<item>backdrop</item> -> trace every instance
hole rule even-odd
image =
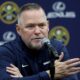
[[[15,24],[17,23],[16,18],[17,18],[16,16],[19,11],[20,7],[24,4],[30,2],[34,2],[39,4],[45,9],[47,17],[50,23],[50,29],[49,38],[51,39],[53,37],[61,41],[67,46],[69,53],[72,59],[72,57],[80,57],[80,36],[79,38],[80,32],[79,28],[80,26],[80,1],[78,0],[0,0],[0,45],[1,45],[9,41],[14,40],[17,36],[16,37]]]

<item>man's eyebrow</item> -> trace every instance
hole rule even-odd
[[[34,25],[43,24],[47,23],[46,20],[45,22],[35,23],[24,24],[27,26],[28,25]]]

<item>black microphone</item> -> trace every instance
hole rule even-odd
[[[50,55],[49,55],[51,63],[50,61],[50,68],[51,80],[54,80],[55,68],[54,63],[55,59],[59,59],[58,53],[56,49],[52,46],[49,39],[47,38],[43,38],[42,41],[41,41],[43,46],[48,48],[49,52]],[[52,59],[52,57],[53,57],[53,58]]]
[[[41,42],[42,42],[42,45],[48,48],[51,53],[50,53],[55,59],[59,59],[59,56],[57,51],[51,44],[49,39],[47,38],[43,38]]]

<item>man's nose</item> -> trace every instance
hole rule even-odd
[[[34,32],[36,33],[34,34],[38,34],[42,31],[40,31],[40,27],[39,26],[35,26]]]

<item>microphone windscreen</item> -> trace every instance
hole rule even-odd
[[[50,40],[47,38],[43,38],[41,42],[43,44],[41,45],[50,44]]]

